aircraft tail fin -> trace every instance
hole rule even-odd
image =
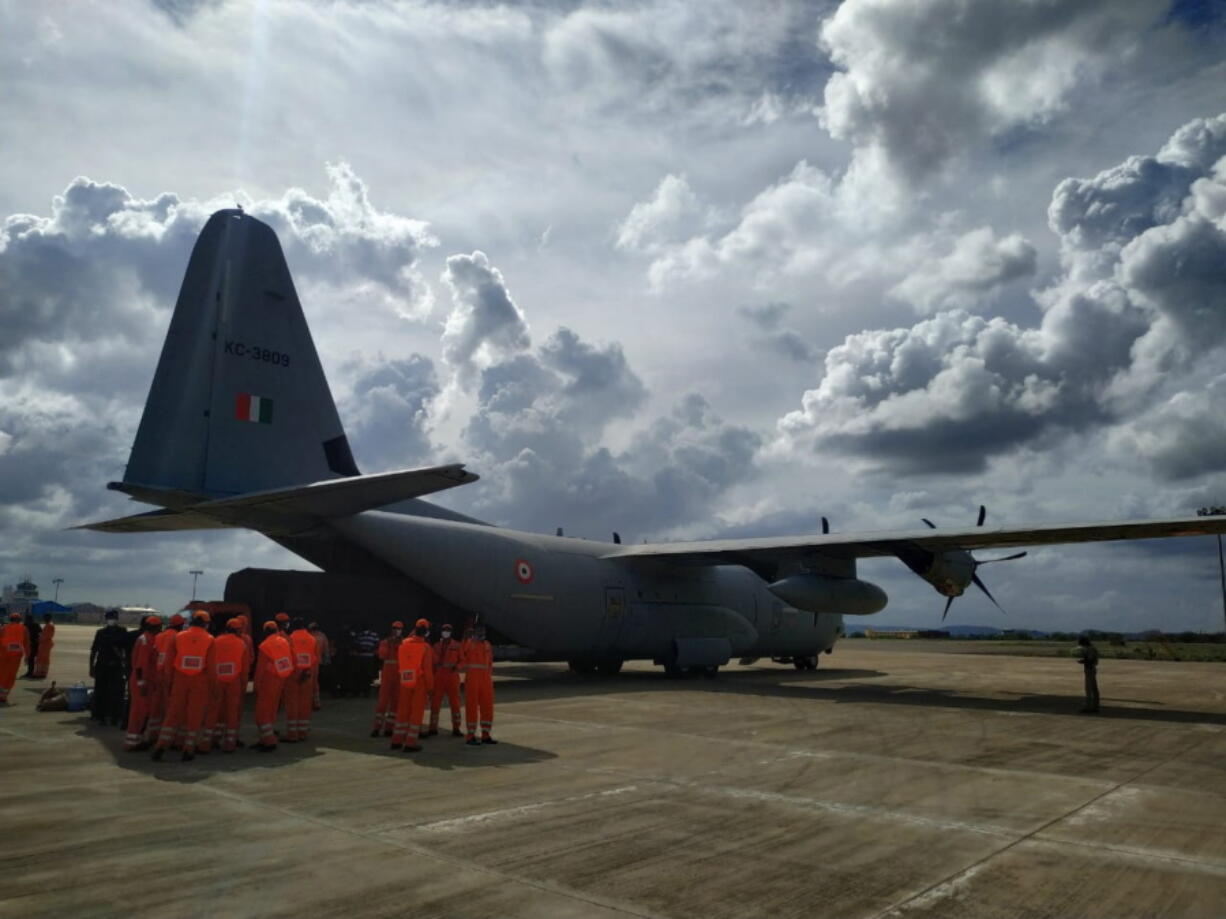
[[[268,225],[236,209],[216,212],[206,223],[193,249],[124,477],[126,485],[205,498],[247,493],[359,475],[276,234]]]

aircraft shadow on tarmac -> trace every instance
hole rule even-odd
[[[808,672],[759,669],[721,672],[715,679],[692,677],[673,679],[652,671],[628,671],[615,676],[577,675],[565,670],[546,670],[536,665],[503,665],[497,672],[504,676],[521,676],[525,679],[498,682],[496,692],[505,701],[525,701],[564,695],[591,695],[671,691],[713,692],[832,702],[918,706],[1015,713],[1064,715],[1077,714],[1084,700],[1080,694],[1002,694],[998,696],[971,695],[960,691],[892,683],[855,682],[889,675],[879,670],[826,668]],[[1137,700],[1103,695],[1100,718],[1196,724],[1226,724],[1226,713],[1172,709],[1152,700]],[[813,685],[825,682],[835,685]]]
[[[466,745],[462,739],[442,735],[422,741],[423,751],[411,754],[390,750],[388,738],[373,738],[357,733],[356,728],[368,724],[370,715],[368,705],[338,716],[334,710],[344,704],[335,702],[331,706],[335,717],[345,718],[344,729],[338,730],[328,725],[313,726],[311,738],[305,742],[280,744],[274,753],[259,753],[249,745],[231,753],[222,753],[216,748],[188,763],[181,762],[179,751],[167,750],[163,761],[152,761],[150,751],[125,751],[123,728],[93,724],[87,713],[62,713],[72,717],[60,721],[60,725],[78,728],[76,734],[94,741],[111,756],[119,767],[149,775],[159,780],[190,784],[206,779],[211,775],[246,772],[257,769],[279,769],[336,751],[403,760],[407,769],[415,766],[445,770],[494,767],[540,762],[557,757],[555,753],[500,740],[497,745],[476,747]],[[242,731],[249,736],[254,734],[254,727],[246,720]]]

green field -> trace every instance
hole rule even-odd
[[[952,653],[1074,658],[1077,646],[1072,642],[1037,640],[998,640],[988,639],[968,640],[946,639],[858,639],[843,639],[856,645],[905,650]],[[1226,661],[1226,643],[1195,643],[1130,640],[1117,645],[1107,641],[1096,641],[1095,645],[1102,659],[1162,660],[1220,662]]]

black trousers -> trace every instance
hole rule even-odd
[[[1092,710],[1097,710],[1100,704],[1099,693],[1096,676],[1096,669],[1086,668],[1084,672],[1086,703],[1085,701],[1085,708]]]
[[[122,667],[112,667],[100,666],[95,669],[95,684],[91,714],[94,719],[103,723],[120,724],[124,717],[124,672]]]

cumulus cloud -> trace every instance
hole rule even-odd
[[[911,183],[938,171],[964,147],[975,147],[1010,130],[1039,124],[1061,110],[1073,89],[1085,86],[1131,57],[1140,30],[1159,21],[1169,5],[1163,0],[1122,3],[1106,0],[1078,3],[1035,0],[1006,4],[937,0],[901,4],[880,0],[848,0],[821,26],[821,43],[838,69],[825,86],[823,123],[833,136],[852,142],[869,159],[878,158]]]
[[[1138,168],[1138,159],[1089,179],[1063,183],[1056,189],[1052,225],[1060,233],[1066,272],[1035,297],[1041,320],[1033,329],[1000,318],[982,319],[960,310],[946,310],[911,327],[856,333],[828,352],[821,384],[803,394],[801,407],[779,421],[783,444],[804,451],[831,450],[894,469],[935,472],[982,471],[989,458],[1026,444],[1055,429],[1076,430],[1130,418],[1156,396],[1173,368],[1226,342],[1226,228],[1222,222],[1226,162],[1216,159],[1220,118],[1195,121],[1178,132],[1161,154],[1170,163],[1179,149],[1182,186],[1173,188],[1171,170]],[[1002,263],[989,230],[962,248],[983,258],[982,276],[1000,276]],[[1166,470],[1203,468],[1195,461],[1183,467],[1167,456],[1160,461]],[[950,261],[933,266],[931,279],[948,280]],[[974,267],[959,270],[964,277],[976,277]],[[1141,432],[1133,432],[1134,442],[1146,442]]]
[[[1036,250],[1028,240],[1016,233],[999,238],[991,227],[982,227],[963,234],[954,241],[951,251],[939,258],[925,261],[895,286],[889,293],[914,305],[918,311],[927,313],[946,308],[972,309],[985,306],[991,301],[991,295],[1010,282],[1033,274],[1036,266]]]
[[[497,357],[526,349],[530,344],[529,329],[523,313],[511,297],[501,272],[491,264],[484,252],[474,251],[471,255],[459,254],[448,257],[442,278],[450,292],[454,307],[447,318],[443,339],[445,360],[467,376],[480,367],[490,365]]]
[[[405,358],[386,359],[381,355],[372,361],[364,362],[353,382],[350,396],[342,407],[347,429],[360,465],[369,472],[405,467],[424,462],[434,450],[428,432],[430,402],[440,394],[440,387],[433,360],[416,352]]]
[[[1192,479],[1206,474],[1226,471],[1226,415],[1222,412],[1226,403],[1226,376],[1219,376],[1201,390],[1180,392],[1161,402],[1133,421],[1112,432],[1111,439],[1113,448],[1119,452],[1140,457],[1162,478],[1173,481]]]
[[[649,200],[635,204],[619,228],[616,244],[618,248],[645,251],[656,251],[663,244],[687,238],[700,228],[704,220],[705,209],[691,188],[685,176],[669,174],[664,177]]]

